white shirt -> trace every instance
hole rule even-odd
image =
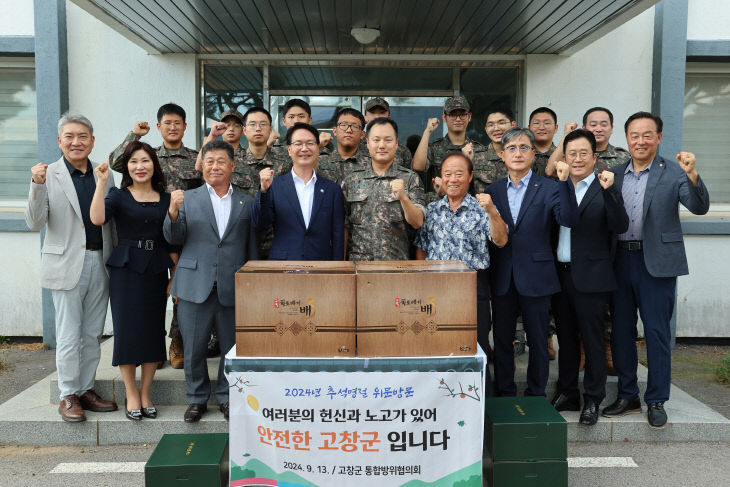
[[[557,257],[559,262],[567,263],[571,262],[571,231],[569,227],[560,226],[559,239],[557,253]],[[587,191],[588,188],[592,183],[595,178],[595,174],[592,171],[587,177],[580,181],[575,186],[576,200],[579,206]]]
[[[315,185],[317,177],[315,171],[313,171],[312,176],[307,183],[292,170],[291,174],[293,178],[294,184],[303,218],[305,223],[305,227],[309,227],[313,203]]]
[[[219,197],[216,192],[215,189],[206,182],[206,185],[212,205],[220,239],[224,234],[230,217],[232,196],[233,189],[230,183],[227,193],[223,197]]]

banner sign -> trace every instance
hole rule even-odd
[[[230,387],[230,486],[283,486],[287,487],[364,486],[481,487],[483,426],[483,370],[454,372],[228,372]]]

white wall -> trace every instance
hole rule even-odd
[[[34,36],[34,17],[33,0],[0,0],[0,12],[3,12],[0,16],[0,36]]]
[[[41,336],[43,328],[40,275],[40,241],[38,232],[0,232],[0,270],[0,291],[0,335],[11,336]]]
[[[562,137],[564,124],[570,121],[581,123],[583,114],[589,107],[604,106],[614,113],[614,131],[610,143],[626,148],[623,132],[623,122],[633,113],[640,110],[650,110],[651,102],[654,8],[651,8],[569,57],[554,55],[528,55],[525,65],[526,82],[525,95],[525,119],[534,108],[547,105],[557,113],[559,128],[555,138],[556,145]]]
[[[730,3],[726,0],[689,0],[688,5],[688,15],[687,36],[688,40],[730,40]]]
[[[186,109],[188,126],[183,142],[187,147],[198,148],[195,140],[196,126],[196,61],[194,55],[151,55],[68,0],[67,5],[67,32],[69,75],[69,108],[88,117],[94,125],[96,141],[91,157],[97,161],[106,159],[111,151],[120,143],[138,120],[149,121],[153,130],[143,139],[155,147],[161,145],[162,140],[155,127],[157,110],[162,104],[173,101]]]

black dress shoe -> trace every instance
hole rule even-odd
[[[630,400],[622,398],[617,398],[613,404],[603,409],[602,416],[607,417],[616,417],[634,413],[640,413],[642,412],[640,400],[638,398]]]
[[[229,402],[225,402],[219,406],[220,410],[223,414],[225,419],[228,420],[229,420]]]
[[[651,427],[658,429],[664,428],[666,424],[667,420],[667,415],[663,407],[663,403],[648,403],[647,406],[648,410],[647,413],[648,422]]]
[[[154,406],[148,406],[150,407],[145,407],[141,409],[141,413],[143,417],[153,419],[157,417],[157,412],[158,414],[157,408]]]
[[[219,341],[216,333],[214,329],[207,345],[207,358],[211,358],[219,356],[221,353]]]
[[[130,410],[127,407],[127,401],[125,397],[125,414],[128,419],[134,421],[138,421],[142,420],[142,413],[140,409],[136,409]]]
[[[562,393],[557,393],[552,400],[551,403],[557,411],[580,411],[580,403],[579,398],[570,396],[566,394]]]
[[[591,400],[586,400],[584,407],[581,413],[579,421],[581,425],[591,426],[596,424],[598,419],[599,413],[599,405]]]
[[[184,422],[196,422],[200,420],[202,416],[207,410],[207,404],[190,404],[184,414]]]

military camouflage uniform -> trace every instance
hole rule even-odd
[[[597,152],[598,155],[594,171],[597,175],[598,174],[605,170],[608,170],[627,161],[631,158],[629,152],[622,148],[613,146],[610,143],[605,150]]]
[[[480,193],[484,193],[486,188],[497,180],[507,177],[508,173],[507,167],[494,149],[491,143],[485,149],[478,152],[475,149],[473,161],[473,178],[470,192],[474,195]]]
[[[396,152],[394,163],[400,166],[408,169],[412,169],[412,155],[409,149],[403,144],[399,143]],[[358,150],[363,150],[364,152],[369,154],[369,150],[367,147],[367,137],[360,141],[360,146]]]
[[[163,173],[166,179],[166,192],[195,189],[204,183],[200,173],[194,169],[198,151],[182,146],[178,149],[169,149],[163,145],[155,149]],[[122,169],[121,157],[128,144],[142,138],[131,131],[124,140],[109,156],[109,166],[119,173]],[[181,339],[177,314],[177,303],[174,302],[172,319],[168,336],[173,340]]]
[[[348,259],[356,261],[383,260],[408,260],[410,243],[415,231],[407,222],[400,202],[392,193],[390,182],[396,179],[402,179],[409,198],[425,215],[424,194],[420,179],[416,173],[393,163],[382,177],[375,173],[370,164],[355,168],[344,177],[343,188],[345,203],[346,226],[349,230],[348,247]]]
[[[476,161],[478,153],[486,153],[487,148],[482,144],[476,141],[466,138],[464,144],[458,145],[453,144],[447,135],[437,139],[428,145],[427,159],[425,171],[426,175],[426,183],[427,187],[426,202],[430,203],[439,199],[433,187],[433,178],[440,177],[441,164],[446,156],[452,153],[461,153],[461,149],[469,143],[473,143],[474,157]]]
[[[546,176],[546,169],[548,162],[549,158],[557,147],[552,143],[551,146],[546,152],[540,152],[536,150],[535,158],[533,164],[532,170],[536,173],[542,176]]]
[[[355,155],[344,160],[337,150],[329,154],[320,155],[317,169],[317,173],[330,180],[340,185],[348,174],[352,172],[354,169],[371,165],[371,159],[367,149],[359,146]]]

